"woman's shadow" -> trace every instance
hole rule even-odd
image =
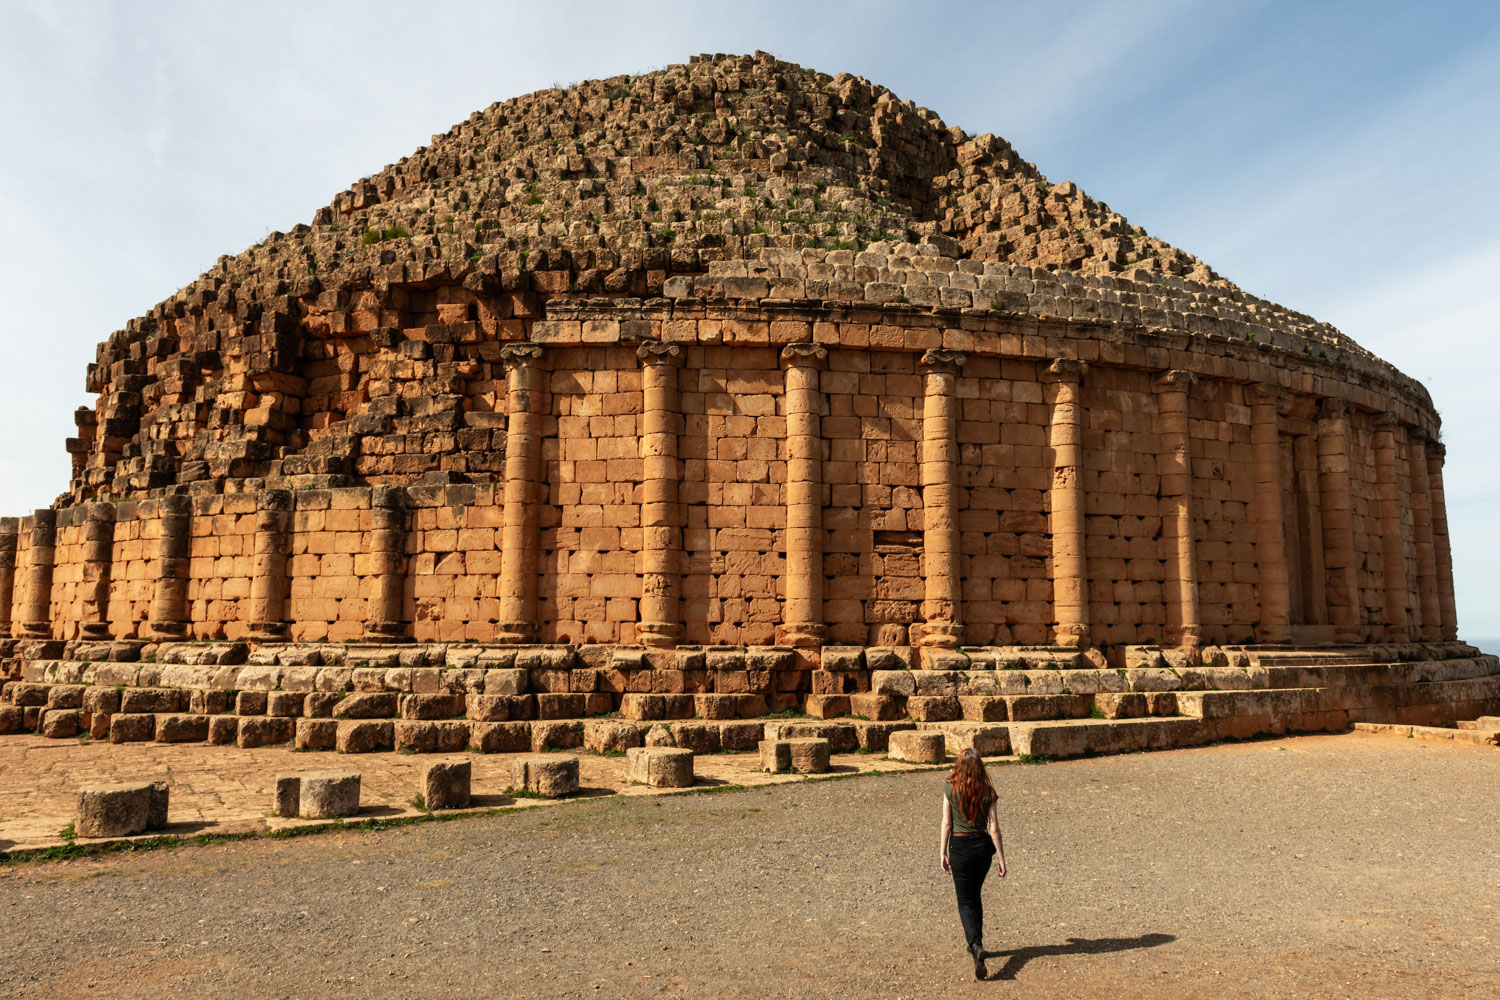
[[[1006,961],[999,970],[990,974],[989,979],[1013,980],[1024,965],[1033,958],[1077,954],[1098,954],[1159,946],[1177,940],[1173,934],[1152,933],[1136,937],[1088,939],[1072,937],[1065,944],[1027,947],[1017,949],[985,952],[985,959],[1005,957]]]

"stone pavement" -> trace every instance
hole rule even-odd
[[[168,829],[149,834],[235,833],[299,825],[303,822],[273,817],[276,775],[333,768],[362,774],[360,819],[419,815],[409,802],[421,788],[423,766],[444,756],[384,753],[350,756],[327,752],[298,752],[285,745],[249,749],[191,744],[130,744],[48,739],[34,734],[8,736],[0,745],[0,850],[39,848],[60,843],[59,832],[74,820],[75,794],[80,787],[121,782],[167,781],[171,791]],[[696,788],[726,784],[759,785],[805,780],[803,775],[762,773],[758,753],[709,754],[695,758]],[[528,808],[549,803],[527,798],[514,799],[502,793],[511,783],[510,764],[519,754],[471,754],[474,809],[509,807]],[[626,759],[579,751],[581,795],[622,794],[659,794],[664,791],[631,784],[626,777]],[[834,754],[829,773],[920,770],[922,766],[888,759],[882,754]]]

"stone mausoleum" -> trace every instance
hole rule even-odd
[[[620,713],[626,720],[724,719],[807,712],[879,742],[874,723],[945,728],[952,745],[1073,753],[1379,721],[1442,722],[1500,710],[1500,664],[1457,639],[1438,416],[1424,388],[1328,325],[1252,296],[1068,183],[1051,184],[1000,137],[967,133],[862,78],[826,75],[760,55],[702,57],[662,71],[547,90],[489,107],[338,196],[310,220],[218,264],[101,344],[86,377],[97,406],[78,410],[71,484],[52,508],[0,523],[0,610],[6,684],[0,727],[107,736],[126,717],[136,738],[298,740],[347,693],[385,693],[406,723],[459,718],[476,728],[448,743],[524,742],[520,727]]]

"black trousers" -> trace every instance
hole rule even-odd
[[[996,851],[992,839],[987,835],[949,838],[949,856],[960,918],[967,944],[971,948],[982,943],[983,931],[983,909],[981,891]]]

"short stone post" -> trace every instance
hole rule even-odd
[[[1086,555],[1086,493],[1083,486],[1083,455],[1080,410],[1081,381],[1088,366],[1077,360],[1059,359],[1049,363],[1043,375],[1044,396],[1051,409],[1049,441],[1053,457],[1053,476],[1049,493],[1055,628],[1056,645],[1082,649],[1090,645],[1090,617]]]
[[[828,355],[825,348],[811,344],[792,344],[781,350],[781,363],[785,370],[784,409],[786,424],[786,574],[784,582],[783,622],[775,631],[778,645],[809,647],[823,644],[827,634],[823,620],[822,457],[820,373]]]
[[[679,496],[678,442],[683,423],[678,382],[682,351],[676,344],[653,342],[640,345],[636,353],[642,364],[642,409],[639,447],[642,463],[641,510],[642,550],[640,554],[641,591],[637,640],[647,647],[664,648],[676,646],[683,633],[679,600],[682,574],[682,512]]]
[[[465,759],[436,761],[425,766],[423,773],[423,803],[428,810],[468,808],[471,803],[472,763]]]
[[[541,481],[541,430],[545,372],[542,367],[543,349],[536,344],[510,344],[500,350],[507,381],[507,418],[503,520],[501,534],[501,568],[499,592],[499,619],[495,641],[503,643],[527,643],[535,641],[538,629],[537,600],[539,550],[538,503],[543,487]]]
[[[191,626],[187,603],[187,589],[190,570],[190,551],[192,502],[188,496],[170,495],[162,498],[159,503],[160,533],[155,567],[157,575],[148,628],[153,637],[161,639],[181,639],[186,637]]]
[[[107,503],[96,503],[83,507],[84,525],[80,638],[93,641],[108,641],[111,637],[108,609],[111,581],[115,519],[114,505]]]
[[[962,352],[935,349],[925,352],[920,361],[924,374],[924,407],[919,461],[923,504],[923,554],[924,600],[922,606],[923,623],[912,628],[913,645],[952,649],[962,644],[964,633],[962,622],[961,559],[958,524],[958,460],[956,384],[959,370],[967,358]]]
[[[39,509],[33,513],[28,553],[28,575],[23,620],[12,628],[18,637],[32,639],[51,639],[51,594],[55,556],[56,526],[56,512],[50,509]]]
[[[287,490],[268,490],[259,494],[255,525],[249,604],[249,638],[261,641],[283,641],[289,636],[288,608],[290,583],[288,568],[291,545],[293,494]]]
[[[400,487],[379,486],[372,488],[370,548],[357,561],[366,572],[369,617],[366,622],[363,642],[386,643],[408,641],[407,628],[404,620],[406,515],[404,490]]]

